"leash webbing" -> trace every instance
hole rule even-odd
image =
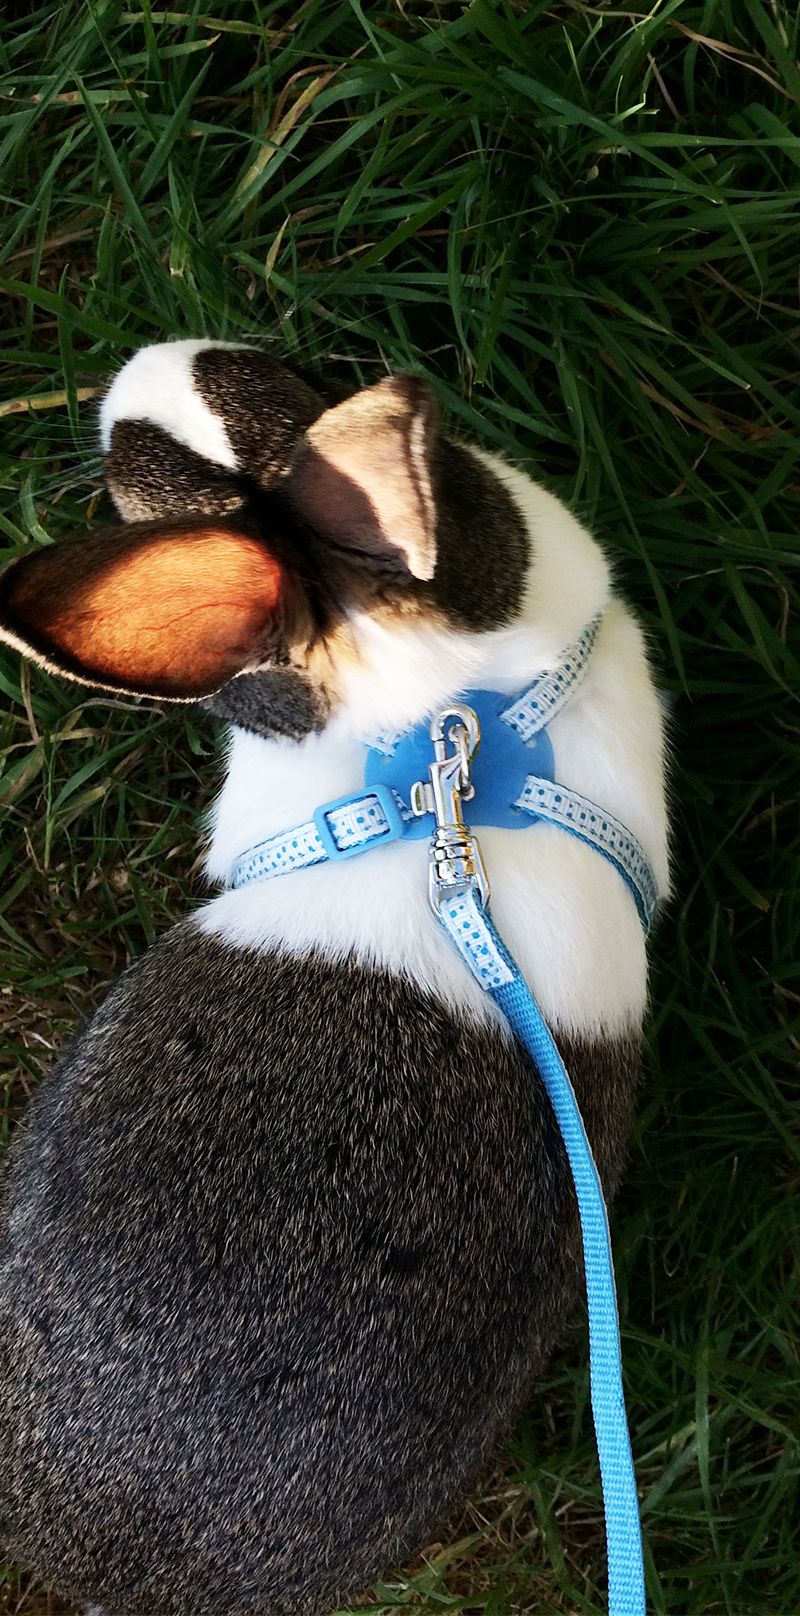
[[[601,1183],[572,1084],[553,1038],[522,975],[474,889],[443,897],[435,911],[477,980],[493,998],[536,1065],[553,1108],[565,1146],[575,1188],[582,1235],[588,1309],[591,1399],[603,1491],[608,1564],[608,1616],[645,1616],[644,1570],[637,1490],[624,1401],[619,1326],[609,1226]]]
[[[547,1091],[566,1149],[576,1193],[582,1234],[589,1329],[590,1382],[592,1406],[604,1503],[608,1566],[608,1616],[645,1616],[644,1570],[637,1489],[624,1400],[618,1313],[609,1226],[603,1191],[572,1085],[553,1039],[516,965],[513,983],[490,991],[495,1001],[533,1059]]]

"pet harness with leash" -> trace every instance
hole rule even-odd
[[[560,826],[609,860],[627,884],[646,934],[657,903],[657,887],[645,853],[627,828],[578,793],[555,782],[553,752],[546,726],[568,700],[584,676],[598,632],[599,619],[590,625],[555,672],[545,675],[514,701],[490,691],[468,691],[410,733],[381,736],[367,752],[364,789],[316,809],[312,821],[259,843],[239,860],[232,875],[234,888],[328,860],[340,860],[400,839],[429,836],[431,815],[436,823],[430,846],[429,891],[431,906],[481,987],[489,993],[536,1064],[557,1119],[572,1171],[582,1232],[589,1321],[591,1397],[603,1489],[608,1560],[608,1616],[645,1616],[644,1572],[637,1492],[623,1394],[618,1312],[607,1214],[600,1180],[572,1086],[555,1043],[518,968],[495,929],[488,909],[489,885],[477,841],[463,820],[462,802],[475,800],[475,824],[528,827],[536,819]]]

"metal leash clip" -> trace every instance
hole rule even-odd
[[[480,742],[480,727],[476,713],[466,705],[454,703],[432,718],[430,735],[434,745],[435,759],[429,766],[430,781],[418,781],[411,787],[410,800],[412,812],[419,817],[429,813],[435,814],[436,830],[430,845],[429,866],[429,898],[436,913],[444,899],[472,890],[483,908],[489,901],[490,889],[478,842],[464,822],[461,803],[475,795],[470,779],[470,767]],[[448,743],[454,749],[448,754]]]

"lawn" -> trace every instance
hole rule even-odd
[[[647,1069],[627,1181],[613,1218],[629,1411],[646,1536],[650,1607],[657,1616],[796,1616],[800,1612],[798,1278],[800,973],[798,529],[800,525],[800,80],[797,8],[778,0],[666,0],[651,7],[574,1],[305,0],[294,8],[248,0],[177,0],[179,11],[121,0],[6,0],[0,26],[0,324],[2,331],[0,559],[80,530],[105,509],[93,395],[137,345],[174,336],[268,337],[273,353],[365,383],[410,367],[432,380],[451,429],[507,452],[569,502],[603,539],[646,628],[672,717],[675,900],[655,933]],[[0,655],[0,1053],[5,1137],[56,1049],[106,981],[200,896],[201,815],[220,780],[219,739],[205,720],[64,686]],[[514,1440],[465,1518],[414,1567],[401,1569],[373,1594],[375,1607],[413,1611],[600,1613],[605,1609],[602,1519],[588,1400],[584,1321],[577,1317]],[[51,1597],[9,1567],[0,1572],[0,1605],[26,1616],[53,1609]]]

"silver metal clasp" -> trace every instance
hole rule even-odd
[[[434,910],[438,910],[444,898],[472,889],[484,908],[489,899],[489,885],[478,842],[464,822],[460,804],[475,795],[471,782],[471,764],[480,743],[480,727],[476,713],[464,704],[452,703],[431,720],[430,732],[436,758],[429,766],[429,781],[417,781],[411,790],[411,807],[416,816],[435,813],[436,829],[430,845],[429,880],[429,897]]]

